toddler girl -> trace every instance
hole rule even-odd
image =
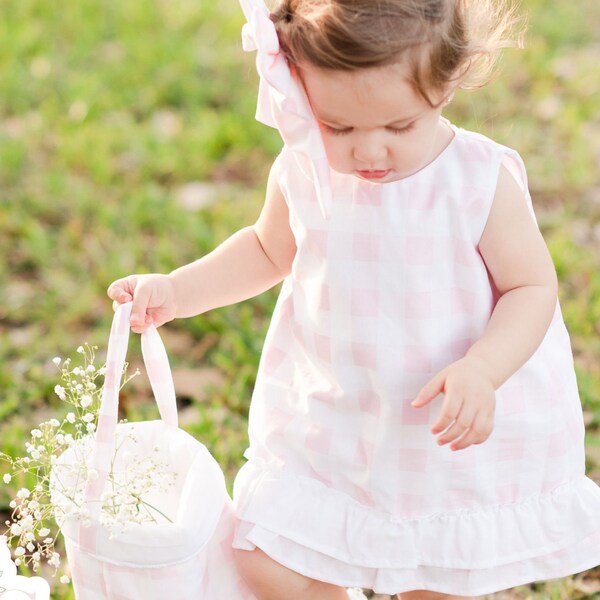
[[[246,299],[284,281],[265,344],[251,405],[247,459],[234,484],[239,527],[234,542],[239,567],[259,600],[340,600],[363,595],[351,586],[411,599],[475,597],[539,579],[562,577],[600,564],[600,490],[584,473],[584,429],[569,340],[558,308],[553,264],[534,220],[523,162],[515,151],[455,126],[441,116],[456,89],[473,85],[503,44],[509,15],[493,0],[283,0],[271,16],[261,0],[245,0],[244,48],[256,49],[260,83],[258,118],[281,131],[285,146],[271,168],[263,211],[255,224],[241,230],[208,255],[167,275],[134,275],[114,282],[107,293],[118,303],[133,300],[133,331]]]

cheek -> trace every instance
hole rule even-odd
[[[396,145],[397,154],[402,157],[407,161],[413,163],[419,163],[429,155],[434,144],[435,138],[435,132],[429,129],[418,129],[401,138]]]
[[[322,135],[322,137],[328,161],[331,167],[335,169],[337,168],[341,168],[345,162],[347,162],[349,155],[349,145],[344,142],[343,138],[339,138],[329,135]]]

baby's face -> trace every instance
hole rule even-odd
[[[329,163],[335,171],[375,182],[389,182],[411,175],[432,161],[452,139],[453,134],[440,118],[442,107],[432,108],[413,88],[406,80],[406,65],[399,64],[388,67],[366,69],[354,72],[331,71],[304,65],[299,72],[314,114],[319,124]]]

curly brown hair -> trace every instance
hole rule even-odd
[[[304,62],[323,69],[350,71],[366,68],[387,66],[407,59],[411,67],[411,82],[418,93],[433,107],[441,104],[432,102],[432,93],[444,92],[451,83],[464,89],[480,88],[490,81],[500,50],[506,47],[522,45],[522,20],[509,0],[281,0],[271,15],[279,36],[281,47],[290,63],[301,66]]]

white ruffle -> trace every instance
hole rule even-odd
[[[378,592],[391,594],[412,589],[427,589],[458,594],[484,594],[530,581],[565,576],[600,564],[600,488],[585,476],[565,483],[546,494],[511,504],[434,514],[421,519],[400,519],[364,506],[342,493],[310,479],[275,471],[261,471],[248,462],[236,478],[235,489],[237,516],[241,522],[234,544],[235,548],[250,549],[256,545],[279,562],[305,575],[341,585],[368,587]]]

